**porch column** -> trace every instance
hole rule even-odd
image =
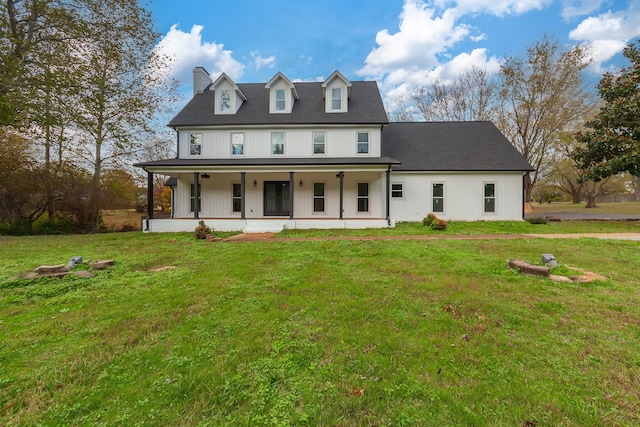
[[[195,171],[194,176],[194,219],[199,219],[200,198],[199,195],[199,173]]]
[[[390,178],[391,166],[389,165],[387,170],[386,173],[386,219],[389,224],[390,222],[390,195],[391,189]]]
[[[241,217],[240,217],[243,221],[245,218],[245,178],[246,172],[241,172]]]
[[[153,176],[153,172],[151,172],[147,171],[148,176],[148,180],[147,201],[148,202],[147,209],[147,219],[153,219],[154,192]]]
[[[290,195],[289,193],[290,201],[290,214],[289,218],[291,221],[294,217],[294,190],[295,186],[294,181],[294,172],[289,172],[289,187]]]
[[[344,182],[344,172],[340,171],[336,176],[340,179],[339,188],[339,220],[343,220],[343,204]]]

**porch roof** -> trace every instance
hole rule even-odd
[[[188,171],[210,169],[219,169],[256,168],[262,170],[274,167],[281,168],[294,168],[326,167],[346,168],[353,167],[360,168],[370,166],[378,169],[382,166],[400,165],[399,161],[389,157],[314,157],[296,158],[279,157],[275,158],[238,158],[216,159],[167,159],[133,164],[151,172],[158,172],[166,170],[176,171],[182,169]]]

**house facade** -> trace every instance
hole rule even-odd
[[[246,232],[277,231],[286,228],[370,228],[393,227],[396,221],[420,221],[429,211],[447,220],[521,220],[523,216],[523,178],[532,168],[498,130],[490,122],[426,123],[389,123],[376,82],[350,81],[337,71],[323,82],[293,82],[279,72],[267,83],[236,84],[225,73],[213,80],[203,68],[194,69],[194,96],[169,124],[177,134],[177,158],[135,164],[148,172],[149,206],[153,206],[153,175],[158,174],[168,177],[172,192],[172,218],[154,218],[151,207],[142,227],[146,231],[192,231],[200,220],[217,230],[241,230]]]

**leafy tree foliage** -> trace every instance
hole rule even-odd
[[[589,63],[587,59],[588,52],[580,45],[568,50],[561,50],[557,41],[546,36],[528,48],[525,57],[509,57],[501,67],[501,90],[502,110],[497,124],[500,129],[536,170],[527,176],[525,183],[525,199],[530,200],[533,186],[550,171],[550,162],[553,149],[562,133],[574,126],[593,108],[590,94],[586,89],[582,73]]]
[[[30,229],[31,225],[46,209],[44,194],[44,172],[34,157],[27,139],[15,132],[0,129],[0,221],[23,229]]]
[[[0,8],[0,129],[6,133],[20,133],[28,146],[30,170],[23,161],[24,173],[33,177],[33,168],[37,168],[46,191],[31,192],[29,196],[43,199],[50,218],[66,209],[87,229],[98,229],[99,213],[106,196],[102,170],[122,168],[141,152],[151,153],[150,145],[166,143],[168,138],[157,135],[157,130],[166,128],[153,122],[175,95],[175,85],[163,75],[168,59],[157,56],[154,49],[159,34],[155,31],[149,13],[134,0],[1,0]],[[70,193],[67,178],[75,177],[84,186],[76,193],[83,195],[76,200]],[[27,194],[16,199],[14,203],[26,203]],[[85,187],[87,173],[91,179],[88,194]],[[36,215],[43,215],[39,208]]]
[[[585,180],[589,179],[598,181],[625,171],[636,177],[640,176],[640,51],[636,44],[632,43],[623,50],[624,55],[632,64],[616,74],[606,73],[601,80],[598,86],[599,93],[604,102],[598,114],[591,120],[587,121],[585,129],[577,134],[577,139],[583,142],[584,146],[576,150],[573,157],[579,164],[582,174],[581,178]]]

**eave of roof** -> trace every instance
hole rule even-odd
[[[386,157],[343,157],[339,158],[331,157],[317,157],[295,158],[280,157],[276,158],[238,158],[216,159],[167,159],[155,161],[137,163],[133,166],[145,168],[152,167],[195,167],[200,166],[205,167],[228,166],[289,166],[293,167],[298,166],[329,166],[334,165],[338,166],[357,165],[398,165],[400,162],[392,158]]]

